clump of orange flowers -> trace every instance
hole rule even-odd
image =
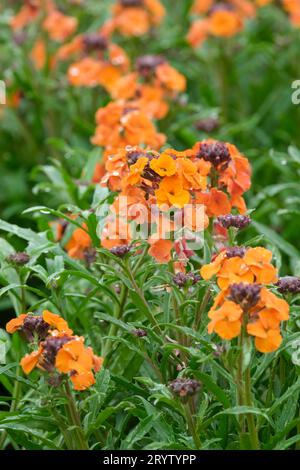
[[[110,94],[114,88],[115,85],[128,70],[129,66],[129,58],[123,49],[110,41],[100,32],[77,35],[70,42],[63,45],[59,48],[55,56],[56,63],[71,59],[76,61],[71,64],[68,69],[68,79],[71,85],[93,87],[97,85],[102,85]]]
[[[214,0],[195,0],[192,9],[192,13],[201,16],[193,22],[188,33],[187,38],[192,47],[198,47],[209,37],[221,37],[228,38],[234,36],[242,30],[246,19],[251,18],[255,15],[256,7],[251,1],[245,0],[230,0],[219,3]]]
[[[12,334],[17,331],[32,345],[38,347],[29,354],[26,354],[20,361],[21,366],[25,374],[29,374],[35,367],[47,373],[49,383],[57,386],[63,381],[65,376],[71,380],[74,390],[82,391],[86,389],[95,383],[95,379],[93,371],[98,372],[101,368],[103,362],[102,358],[95,355],[91,347],[85,347],[83,337],[75,336],[65,320],[60,316],[45,309],[41,315],[35,315],[32,313],[22,314],[18,317],[13,319],[7,323],[6,328],[7,332]]]
[[[168,262],[171,258],[172,249],[180,253],[189,251],[179,247],[185,246],[185,238],[180,231],[183,227],[194,235],[198,231],[203,231],[208,225],[209,217],[225,215],[235,208],[242,213],[247,210],[242,195],[250,186],[250,166],[248,160],[240,154],[235,146],[222,142],[209,140],[196,143],[193,148],[180,152],[173,149],[166,149],[160,152],[135,147],[123,149],[108,157],[106,163],[106,173],[102,180],[102,184],[119,193],[111,209],[111,217],[106,226],[101,240],[104,247],[110,248],[115,245],[128,243],[132,239],[130,222],[142,224],[152,223],[148,239],[150,246],[149,253],[160,262]],[[168,212],[174,209],[175,213],[170,220]],[[182,242],[177,233],[181,233]]]
[[[135,70],[130,73],[123,76],[120,80],[116,82],[111,94],[114,99],[121,99],[129,101],[144,111],[150,118],[161,119],[165,117],[168,111],[168,100],[176,98],[178,94],[184,91],[186,87],[186,81],[185,77],[169,64],[163,56],[146,55],[138,58],[135,66]]]
[[[208,326],[208,333],[217,333],[222,339],[230,340],[245,333],[255,337],[255,346],[261,353],[268,353],[277,350],[283,340],[280,331],[281,322],[289,319],[289,306],[286,301],[278,297],[265,286],[276,283],[278,279],[277,270],[271,263],[272,253],[263,247],[247,248],[235,246],[222,250],[211,263],[202,267],[200,272],[203,279],[208,280],[215,276],[220,290],[208,315],[210,322]]]
[[[117,0],[112,9],[112,18],[106,22],[103,29],[110,34],[115,31],[125,36],[140,36],[146,34],[151,28],[159,25],[165,16],[165,9],[159,0]]]
[[[142,108],[139,108],[136,104],[120,100],[111,102],[106,106],[99,109],[96,114],[96,121],[97,125],[94,136],[92,138],[92,144],[105,147],[105,155],[109,155],[118,149],[129,145],[133,146],[143,144],[158,150],[165,141],[165,136],[157,131],[154,124]]]

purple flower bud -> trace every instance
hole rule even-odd
[[[110,249],[110,252],[114,255],[120,258],[122,258],[126,256],[130,251],[131,249],[131,245],[119,245],[121,246],[117,246]]]
[[[99,34],[95,33],[91,33],[89,34],[85,34],[83,37],[83,45],[85,49],[87,52],[95,50],[99,50],[103,51],[103,50],[107,49],[108,45],[107,39]]]
[[[59,351],[62,347],[65,344],[73,339],[72,337],[66,336],[61,337],[49,336],[41,345],[43,348],[42,362],[42,366],[45,370],[50,371],[54,370],[55,364],[56,356]]]
[[[246,248],[241,246],[236,246],[232,247],[228,247],[226,250],[226,254],[227,258],[238,257],[243,258],[246,252]]]
[[[136,329],[131,332],[136,336],[142,338],[140,337],[145,337],[147,336],[147,332],[145,330],[141,329]]]
[[[284,277],[281,277],[275,285],[279,287],[278,288],[279,292],[283,294],[286,293],[296,294],[300,293],[300,277],[292,276],[288,276]]]
[[[248,310],[257,304],[260,298],[260,294],[261,288],[258,284],[250,284],[238,283],[230,285],[230,294],[229,298],[234,302],[240,305],[244,310]]]
[[[121,5],[124,7],[138,7],[143,5],[144,1],[142,0],[119,0]]]
[[[21,334],[23,334],[24,338],[29,342],[33,342],[37,337],[38,341],[43,341],[47,336],[50,325],[44,321],[41,316],[36,316],[28,314],[24,320],[22,327],[20,329]]]
[[[194,285],[195,284],[201,280],[201,276],[192,272],[184,273],[180,272],[173,276],[173,282],[179,287],[183,287],[190,284]]]
[[[219,123],[218,119],[214,118],[205,118],[207,119],[202,119],[196,122],[195,125],[196,129],[204,132],[209,133],[213,131],[219,127]]]
[[[195,394],[200,388],[201,385],[199,381],[194,379],[184,378],[177,378],[169,383],[169,386],[172,391],[175,395],[179,395],[181,397],[191,396]]]
[[[237,215],[227,214],[229,215],[219,216],[217,220],[223,227],[227,229],[231,227],[237,228],[238,229],[242,229],[249,225],[251,221],[250,217],[245,215]]]
[[[9,255],[7,259],[10,262],[16,265],[24,265],[28,263],[30,259],[29,255],[27,253],[23,252],[16,252],[16,253]]]
[[[157,55],[146,55],[138,58],[136,62],[136,67],[140,75],[147,77],[149,75],[155,71],[156,67],[164,63],[165,59],[161,56]]]
[[[222,142],[217,142],[209,143],[203,142],[200,146],[198,157],[202,158],[206,161],[208,161],[216,168],[221,167],[223,170],[227,167],[231,159],[230,153],[226,144]]]

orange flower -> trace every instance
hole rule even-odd
[[[186,87],[186,80],[184,76],[166,62],[164,62],[156,67],[156,71],[155,72],[158,79],[161,85],[165,87],[169,90],[173,92],[183,92]]]
[[[183,189],[182,180],[178,176],[174,175],[172,176],[168,176],[163,179],[159,186],[159,189],[155,191],[155,195],[159,206],[165,205],[165,204],[181,208],[188,204],[190,200],[190,195],[188,191]]]
[[[217,274],[217,283],[222,290],[227,289],[230,284],[242,282],[251,283],[255,282],[261,284],[268,284],[277,281],[277,270],[271,263],[272,253],[264,248],[260,247],[245,249],[237,247],[233,247],[232,249],[223,250],[215,259],[212,263],[203,266],[200,271],[203,278],[207,280]]]
[[[53,313],[48,310],[44,310],[42,316],[43,320],[47,323],[48,323],[50,327],[55,329],[59,331],[60,333],[64,333],[69,335],[73,335],[73,331],[69,328],[67,323],[63,318],[58,315]]]
[[[240,335],[242,325],[241,320],[243,313],[243,311],[241,307],[233,302],[228,300],[226,300],[223,304],[218,310],[210,311],[208,315],[211,321],[208,325],[208,333],[216,332],[222,339],[230,340]]]
[[[92,348],[84,346],[84,338],[76,336],[68,338],[61,344],[56,354],[54,366],[60,373],[70,374],[70,378],[73,383],[75,390],[83,390],[92,385],[95,381],[92,370],[96,372],[100,370],[103,362],[103,358],[94,355]],[[43,355],[47,354],[46,349]]]
[[[158,0],[119,0],[113,8],[113,17],[111,27],[110,29],[117,29],[122,34],[126,36],[140,36],[146,33],[150,28],[152,26],[159,24],[162,20],[165,13],[164,7],[162,5]]]
[[[26,355],[21,359],[20,364],[24,372],[24,373],[28,375],[38,364],[42,354],[42,348],[41,346],[38,350]]]
[[[187,40],[189,44],[193,47],[196,47],[201,46],[204,41],[208,38],[209,32],[209,20],[207,19],[198,19],[192,23],[187,35]]]
[[[150,168],[155,171],[158,175],[162,176],[171,176],[175,174],[176,172],[176,164],[173,158],[166,153],[160,153],[162,154],[158,157],[160,158],[155,158],[150,161]]]
[[[142,174],[148,162],[148,158],[144,157],[140,157],[135,164],[131,165],[129,175],[127,176],[126,183],[130,185],[132,185],[136,184],[140,181],[141,177]]]
[[[44,21],[43,26],[44,30],[48,33],[51,39],[55,40],[60,42],[65,40],[74,33],[76,29],[78,24],[78,20],[74,17],[64,15],[64,14],[57,10],[52,10],[48,15]]]
[[[91,239],[84,229],[87,229],[86,224],[82,224],[83,229],[77,228],[74,230],[70,239],[67,243],[65,247],[70,257],[79,259],[83,259],[85,251],[91,246]]]
[[[20,314],[18,317],[11,320],[6,324],[6,331],[11,334],[12,334],[22,327],[24,320],[27,316],[27,314]]]
[[[87,57],[86,57],[81,60],[71,65],[68,71],[68,79],[70,83],[74,86],[88,86],[92,87],[98,85],[102,69],[102,65],[100,61]]]
[[[209,20],[208,29],[210,34],[214,36],[226,37],[230,37],[236,34],[241,30],[243,25],[241,17],[236,11],[229,10],[225,9],[219,9],[215,11],[210,15]]]
[[[282,339],[280,332],[280,322],[289,319],[289,306],[286,301],[278,297],[264,287],[261,288],[258,284],[250,285],[246,283],[240,283],[236,284],[232,284],[226,291],[222,291],[218,294],[212,307],[208,315],[211,320],[208,326],[208,333],[215,332],[224,339],[232,339],[240,334],[242,326],[242,319],[246,326],[246,330],[248,334],[255,337],[255,346],[260,352],[267,353],[274,351],[280,346]]]
[[[213,5],[214,4],[214,0],[194,0],[194,2],[192,8],[192,12],[196,14],[203,14],[208,12]]]
[[[47,56],[45,43],[42,39],[38,39],[35,43],[31,51],[30,56],[31,59],[35,67],[39,70],[43,69],[46,63]]]
[[[165,138],[164,134],[157,133],[154,125],[145,113],[132,105],[120,102],[110,102],[107,106],[98,110],[96,114],[96,118],[97,126],[95,134],[91,142],[96,145],[105,146],[109,149],[114,149],[124,147],[128,145],[133,146],[142,144],[151,146],[153,148],[159,148],[163,145]]]
[[[152,239],[151,237],[149,240],[150,245],[149,254],[155,258],[159,263],[164,263],[162,264],[168,263],[171,259],[171,251],[173,247],[173,243],[171,240],[163,239],[157,239],[154,235]]]

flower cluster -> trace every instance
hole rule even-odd
[[[53,0],[26,0],[19,11],[11,20],[10,25],[15,34],[17,39],[27,26],[34,22],[39,25],[46,37],[56,43],[61,43],[68,39],[76,30],[78,26],[78,21],[75,17],[66,15],[60,11]],[[45,37],[37,39],[33,46],[31,53],[31,58],[34,64],[38,69],[43,68],[47,61],[47,41]]]
[[[266,286],[278,281],[277,270],[272,264],[272,252],[262,247],[249,248],[234,246],[221,251],[210,264],[202,266],[200,273],[204,280],[208,280],[215,276],[220,290],[208,315],[211,321],[208,326],[208,333],[216,332],[223,339],[230,340],[244,333],[255,337],[255,346],[262,353],[272,352],[280,346],[282,339],[280,332],[281,321],[286,321],[289,317],[289,307],[288,303],[271,292]]]
[[[122,35],[127,36],[140,36],[146,34],[151,28],[160,24],[165,15],[165,9],[159,0],[117,0],[112,8],[112,18],[107,21],[103,28],[105,32],[110,34],[116,31]]]
[[[256,17],[256,10],[273,2],[273,0],[256,0],[252,1],[246,0],[225,0],[220,2],[215,0],[194,0],[191,13],[200,17],[193,21],[187,35],[187,40],[192,47],[197,47],[202,45],[205,40],[210,37],[229,38],[239,33],[244,27],[246,20]],[[281,0],[282,7],[288,13],[292,26],[300,27],[300,0]]]
[[[194,148],[179,152],[173,149],[166,149],[161,152],[134,147],[126,148],[109,157],[106,162],[106,173],[102,180],[102,184],[119,193],[111,208],[111,215],[104,229],[101,242],[107,248],[130,243],[135,237],[131,226],[146,224],[152,228],[148,240],[151,246],[149,252],[160,262],[169,262],[172,249],[187,258],[194,254],[186,249],[185,238],[180,229],[185,228],[191,234],[204,230],[208,225],[210,217],[225,215],[235,209],[243,214],[247,209],[242,195],[250,186],[250,166],[248,160],[240,154],[234,145],[212,140],[195,143]],[[173,217],[168,217],[173,209]]]
[[[74,390],[84,390],[95,383],[93,371],[98,372],[102,365],[103,359],[94,354],[92,348],[84,346],[84,338],[73,335],[73,331],[69,327],[66,321],[61,317],[45,309],[40,317],[31,313],[23,314],[7,323],[6,327],[7,333],[13,333],[17,331],[30,343],[38,348],[22,358],[20,363],[25,374],[29,374],[36,367],[48,373],[48,380],[50,384],[61,384],[65,374],[69,377],[73,385]]]

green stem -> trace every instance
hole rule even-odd
[[[124,285],[122,285],[120,299],[120,303],[116,305],[115,309],[114,316],[115,319],[119,319],[121,318],[123,313],[124,307],[126,303],[128,292],[128,288]],[[107,340],[105,344],[103,352],[103,356],[106,357],[110,351],[112,342],[111,338],[107,338]],[[109,337],[114,336],[115,336],[118,330],[118,325],[114,323],[111,323],[108,334]]]
[[[248,414],[246,415],[247,419],[248,429],[249,430],[252,449],[253,450],[258,450],[260,447],[257,430],[253,414]],[[244,383],[245,391],[244,393],[245,397],[245,404],[250,407],[253,407],[252,397],[251,390],[251,377],[250,368],[249,365],[245,373],[245,379]]]
[[[127,266],[124,266],[124,269],[127,274],[136,293],[137,293],[145,308],[145,312],[147,316],[148,319],[154,328],[158,333],[162,334],[161,328],[156,319],[153,315],[147,301],[146,300],[142,291],[137,284],[135,280],[134,274],[131,269],[131,268],[128,262]]]
[[[70,386],[68,380],[65,384],[65,391],[67,399],[67,405],[69,409],[70,415],[72,422],[71,424],[75,427],[75,433],[77,440],[77,448],[74,450],[89,450],[88,444],[87,444],[82,427],[80,418],[75,401],[74,400],[72,392],[70,388]]]
[[[193,439],[196,449],[201,449],[201,441],[196,429],[195,422],[193,414],[193,403],[191,402],[192,398],[193,397],[189,397],[188,401],[184,404],[185,414],[189,431]]]
[[[202,301],[198,310],[196,314],[194,323],[194,327],[193,327],[195,331],[198,331],[202,320],[203,315],[210,300],[211,294],[211,293],[209,286],[203,297]]]

